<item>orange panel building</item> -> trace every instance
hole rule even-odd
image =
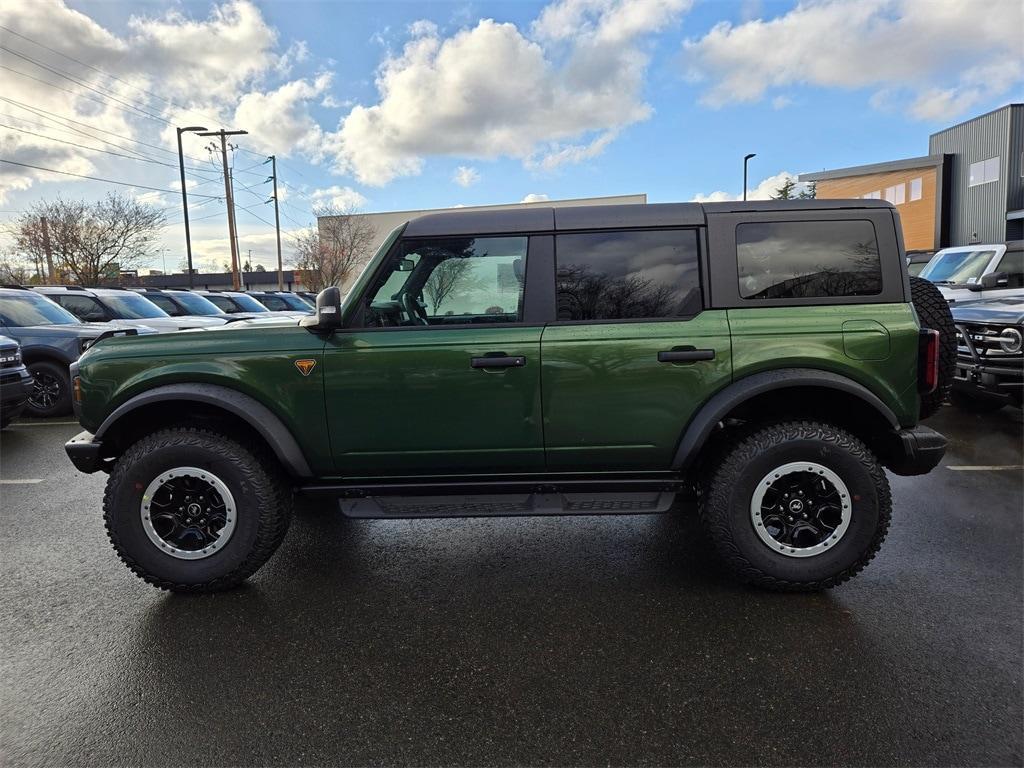
[[[813,173],[802,174],[798,177],[801,182],[815,182],[818,199],[884,199],[894,204],[900,212],[906,251],[935,251],[949,244],[949,197],[947,184],[951,155],[940,154]]]

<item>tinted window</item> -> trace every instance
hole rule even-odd
[[[738,225],[736,235],[740,296],[747,299],[814,298],[871,295],[880,294],[882,287],[880,258],[874,227],[869,221],[816,221],[812,222],[781,222],[747,223]]]
[[[659,231],[612,231],[597,233],[557,235],[556,240],[556,262],[557,316],[559,320],[606,320],[680,317],[697,313],[701,308],[696,230],[663,230]]]
[[[218,308],[227,313],[235,313],[241,311],[231,300],[226,297],[213,295],[210,295],[205,297]],[[265,307],[260,307],[260,310],[266,311]]]
[[[103,300],[114,316],[121,319],[167,318],[168,314],[147,299],[140,295],[128,292],[115,294],[103,294]]]
[[[1013,275],[1019,275],[1024,273],[1024,251],[1010,251],[1008,250],[1001,258],[995,270],[997,272],[1004,272]]]
[[[468,237],[404,241],[377,282],[380,287],[371,292],[367,324],[380,326],[503,323],[521,321],[528,237]]]
[[[235,311],[258,312],[265,312],[269,309],[252,297],[246,294],[233,294],[229,297],[229,301],[233,302],[236,307]]]
[[[83,321],[104,321],[108,319],[107,313],[101,305],[92,297],[80,295],[57,295],[52,298]]]
[[[177,307],[172,300],[165,296],[157,294],[149,294],[147,298],[171,316],[178,316],[184,314]]]
[[[222,314],[218,307],[211,302],[205,297],[199,295],[183,292],[173,293],[174,301],[181,305],[188,314],[195,316],[217,316]],[[163,305],[159,306],[169,312]]]
[[[288,311],[291,309],[286,302],[281,298],[277,296],[266,295],[262,295],[257,298],[265,307],[272,311]]]

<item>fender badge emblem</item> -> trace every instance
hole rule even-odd
[[[312,359],[300,359],[293,362],[297,369],[301,372],[303,376],[308,376],[316,364],[316,360]]]

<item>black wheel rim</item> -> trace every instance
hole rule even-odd
[[[34,373],[32,391],[28,399],[29,405],[36,410],[45,411],[51,409],[60,402],[63,394],[63,383],[57,375],[43,371]]]
[[[151,541],[166,554],[183,559],[200,559],[211,555],[223,548],[235,528],[235,513],[234,502],[230,492],[222,480],[208,470],[191,467],[180,467],[163,473],[152,482],[143,494],[141,512],[143,527]]]
[[[758,535],[765,544],[778,553],[793,557],[806,557],[820,554],[836,544],[846,532],[851,518],[852,502],[846,485],[836,473],[823,465],[812,462],[793,462],[777,468],[762,478],[751,500],[751,520]]]

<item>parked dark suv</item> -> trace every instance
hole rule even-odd
[[[196,333],[105,341],[84,355],[74,369],[81,433],[65,446],[79,470],[110,472],[104,503],[106,525],[116,551],[137,575],[165,590],[206,591],[237,585],[271,556],[287,530],[293,492],[338,498],[342,514],[361,518],[666,512],[680,496],[695,495],[706,530],[726,564],[744,581],[780,591],[830,588],[854,576],[875,556],[890,525],[891,499],[885,468],[902,475],[928,473],[944,455],[945,439],[918,422],[938,408],[951,379],[955,345],[948,306],[933,285],[908,278],[897,211],[889,203],[861,200],[615,206],[442,213],[413,220],[390,235],[342,303],[337,287],[320,293],[316,314],[297,324],[233,325]]]
[[[32,391],[33,379],[24,364],[18,342],[12,338],[0,334],[0,429],[6,428],[23,410]]]

